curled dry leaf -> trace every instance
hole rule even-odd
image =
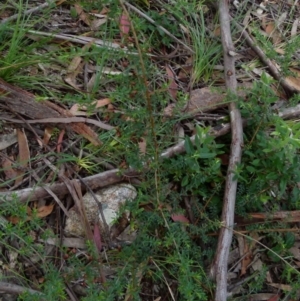
[[[74,104],[69,111],[70,112],[75,116],[87,116],[87,113],[83,111],[85,111],[87,110],[86,106],[82,106],[78,104]],[[92,104],[93,105],[95,105],[95,108],[99,108],[110,104],[111,102],[112,101],[108,98],[104,98],[104,99],[94,101]]]
[[[78,116],[87,116],[87,113],[81,110],[86,110],[86,107],[84,106],[82,106],[78,104],[74,104],[70,109],[69,112],[73,114],[71,115]]]
[[[53,210],[55,204],[51,204],[46,206],[42,206],[38,208],[37,207],[36,213],[36,217],[42,218],[47,216],[51,214]],[[10,217],[8,217],[7,220],[14,224],[18,223],[20,220],[20,218],[12,216]],[[27,215],[26,221],[28,221],[32,219],[32,211],[30,207],[27,207]]]
[[[44,145],[48,145],[49,142],[51,138],[53,131],[53,127],[49,127],[47,126],[44,131],[43,143]],[[40,144],[40,141],[37,142]]]
[[[55,204],[49,204],[51,205],[43,206],[39,207],[37,210],[37,217],[42,218],[47,216],[51,214],[53,210]]]

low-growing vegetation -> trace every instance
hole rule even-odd
[[[0,120],[1,131],[0,202],[0,295],[3,300],[80,300],[84,301],[105,300],[179,301],[214,300],[219,285],[211,274],[219,250],[218,244],[220,229],[224,228],[224,195],[230,184],[227,175],[233,172],[237,187],[235,198],[234,224],[229,225],[233,238],[229,251],[226,295],[223,300],[298,300],[300,289],[299,269],[300,149],[299,103],[300,77],[298,61],[300,43],[298,23],[300,8],[297,1],[275,1],[266,4],[254,1],[228,3],[232,19],[231,34],[235,48],[230,55],[234,56],[237,81],[237,94],[226,85],[226,63],[223,58],[221,13],[212,1],[179,0],[133,1],[110,0],[94,1],[5,1],[0,4]],[[116,222],[109,232],[104,218],[91,224],[83,205],[83,194],[121,183],[129,183],[136,189],[136,198],[127,199],[113,218]],[[230,170],[233,144],[230,102],[235,104],[243,119],[242,159]],[[85,232],[84,237],[73,237],[65,232],[66,221],[74,210],[79,216]],[[98,201],[100,216],[108,210],[107,205]]]

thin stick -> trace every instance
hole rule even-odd
[[[234,214],[237,185],[237,181],[234,177],[234,172],[236,169],[237,165],[241,160],[243,137],[243,126],[240,112],[236,106],[236,102],[231,102],[229,105],[231,124],[232,137],[230,153],[230,157],[227,174],[221,221],[222,228],[221,226],[215,258],[211,270],[211,276],[215,279],[216,283],[215,301],[227,301],[227,278],[228,258],[233,234],[232,227],[234,223]],[[235,58],[229,54],[234,52],[234,48],[231,35],[229,9],[227,0],[219,0],[219,14],[221,29],[221,33],[224,57],[225,77],[226,86],[229,93],[236,94],[237,82],[235,72]]]
[[[156,22],[150,17],[132,5],[126,1],[124,1],[124,4],[131,9],[137,13],[148,21],[152,24],[156,26],[158,28],[175,41],[183,46],[185,49],[194,54],[195,52],[188,46],[168,31],[168,30],[161,26],[156,24]]]
[[[70,217],[68,210],[66,208],[59,198],[57,197],[55,193],[53,193],[49,187],[45,186],[44,187],[44,188],[53,198],[57,203],[60,207],[67,217]],[[41,181],[41,180],[37,173],[33,170],[32,171],[33,176],[37,182]]]
[[[87,123],[95,125],[100,128],[107,130],[111,130],[115,128],[114,127],[108,124],[106,124],[100,121],[89,118],[81,117],[55,117],[51,118],[46,118],[30,120],[26,120],[26,123],[30,124],[47,123],[53,123],[57,124],[62,123]],[[5,120],[10,122],[19,123],[25,123],[24,121],[0,115],[1,120]]]
[[[30,9],[22,13],[22,15],[26,16],[43,9],[55,3],[56,2],[52,0],[47,2],[46,2],[40,5]],[[16,20],[19,18],[19,13],[16,14],[2,20],[1,23],[2,24],[4,24],[11,21]]]
[[[233,20],[235,23],[236,27],[240,30],[242,35],[248,44],[256,53],[260,59],[268,68],[271,74],[279,83],[288,95],[296,93],[298,93],[297,89],[290,85],[285,78],[283,78],[278,69],[272,61],[266,57],[265,53],[262,50],[257,44],[251,37],[246,30],[235,21]]]
[[[7,282],[0,281],[0,291],[3,291],[10,294],[21,294],[25,292],[27,292],[31,294],[38,294],[42,296],[44,295],[41,292],[28,288],[23,287],[18,285]]]

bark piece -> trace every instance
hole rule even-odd
[[[46,118],[59,117],[60,115],[58,112],[49,107],[45,104],[41,102],[36,101],[35,95],[20,88],[7,83],[0,78],[0,103],[6,106],[12,111],[30,118],[33,119],[39,119]]]
[[[7,83],[0,78],[0,104],[2,103],[4,107],[8,108],[13,112],[30,118],[31,119],[60,118],[58,117],[74,117],[70,112],[61,108],[57,105],[48,101],[38,102],[33,94],[24,90],[20,88]],[[66,126],[81,135],[95,145],[101,145],[101,142],[98,138],[97,134],[89,127],[85,124],[80,122],[81,123],[71,123],[70,125]],[[57,123],[59,124],[59,120]]]

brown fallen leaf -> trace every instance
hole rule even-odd
[[[70,108],[69,112],[70,112],[75,116],[86,116],[88,115],[87,112],[84,112],[87,110],[86,106],[82,106],[78,104],[75,104]],[[92,105],[95,105],[95,108],[98,108],[111,104],[111,100],[109,98],[105,98],[103,99],[97,100],[92,103]]]
[[[6,180],[10,180],[16,178],[18,174],[16,170],[12,168],[13,158],[14,157],[3,157],[2,160],[2,169],[5,175]]]
[[[47,127],[49,126],[45,127],[44,133],[43,142],[44,145],[48,145],[48,144],[50,140],[54,129],[53,127]]]
[[[50,205],[38,207],[36,211],[36,216],[40,218],[46,217],[47,216],[51,214],[53,210],[55,204],[50,204]],[[19,217],[11,216],[6,218],[8,219],[7,220],[14,224],[17,224],[20,220],[20,218]],[[26,208],[27,214],[26,221],[28,221],[32,219],[32,211],[30,207],[28,207]]]
[[[226,106],[227,104],[228,103],[224,103],[224,100],[225,96],[221,94],[216,92],[212,92],[210,88],[206,87],[202,88],[191,91],[190,99],[187,104],[184,110],[185,113],[198,113],[210,111],[220,107]]]
[[[274,45],[278,45],[282,41],[282,37],[280,31],[279,31],[277,26],[276,26],[275,22],[271,22],[271,23],[266,24],[265,29],[264,27],[266,34],[267,32],[268,37],[270,37],[271,38]]]
[[[300,19],[298,18],[296,18],[293,23],[291,31],[291,37],[293,37],[297,35],[299,23]]]
[[[64,79],[65,82],[77,90],[80,90],[80,87],[77,85],[76,80],[77,75],[82,71],[83,67],[82,58],[79,56],[73,58],[67,70],[67,74]]]
[[[295,68],[290,68],[290,71],[294,73],[294,76],[290,76],[286,77],[286,79],[287,83],[297,90],[299,93],[300,91],[300,70]]]
[[[38,208],[37,207],[37,211],[36,216],[40,218],[46,217],[47,216],[51,214],[53,210],[55,204],[53,202],[53,204],[42,206]]]
[[[19,153],[18,158],[19,164],[21,168],[26,168],[30,159],[30,153],[29,149],[28,142],[26,135],[23,129],[17,129],[18,144],[19,148]],[[18,175],[16,179],[15,180],[15,185],[17,185],[22,182],[25,171],[21,169],[20,168],[17,172]]]
[[[57,142],[57,153],[60,153],[61,152],[61,148],[63,140],[64,134],[65,134],[65,130],[63,128],[59,134],[59,136]]]
[[[168,105],[163,111],[163,116],[166,117],[171,117],[173,116],[173,112],[176,106],[176,104],[172,103]]]
[[[76,79],[79,73],[81,73],[84,65],[84,63],[81,56],[77,56],[73,58],[67,70],[67,74],[64,78],[64,81],[77,90],[80,90],[80,88],[77,84]],[[84,51],[88,50],[91,46],[93,43],[91,40],[90,42],[83,46],[82,49]]]
[[[85,13],[81,5],[77,4],[74,4],[74,7],[78,15],[80,20],[84,22],[86,25],[91,26],[92,22],[90,18],[89,14]]]
[[[97,133],[94,132],[90,127],[83,123],[78,122],[80,123],[71,123],[70,126],[76,133],[80,134],[85,138],[90,141],[93,145],[98,146],[102,144],[98,137]],[[48,101],[45,101],[46,105],[55,110],[61,114],[62,116],[71,117],[73,116],[73,114],[67,110],[65,110],[53,103]]]
[[[241,267],[240,276],[244,276],[246,273],[248,267],[252,261],[252,254],[251,249],[247,240],[243,238],[244,242],[243,258],[241,263]]]

